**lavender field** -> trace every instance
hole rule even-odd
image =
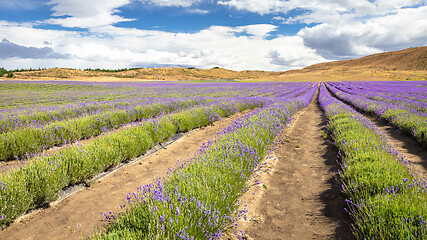
[[[0,202],[1,220],[3,224],[11,221],[28,210],[55,199],[62,188],[85,181],[98,173],[110,168],[119,163],[142,155],[156,143],[164,141],[175,134],[210,124],[222,118],[243,110],[257,108],[275,103],[292,101],[297,97],[313,87],[313,83],[246,84],[208,83],[199,84],[163,83],[114,83],[110,84],[76,83],[71,82],[59,83],[42,82],[36,83],[15,82],[11,83],[5,82],[0,85],[2,105],[1,116],[0,161],[8,163],[3,166],[1,178],[2,186]],[[54,147],[62,146],[84,140],[92,138],[86,145],[75,144],[49,155],[44,151]]]
[[[340,99],[347,102],[357,108],[382,118],[399,129],[412,135],[421,143],[427,146],[427,82],[415,82],[367,82],[345,83],[346,82],[329,83],[328,87],[332,93]]]
[[[57,199],[62,190],[74,185],[91,181],[97,174],[107,171],[120,164],[142,156],[156,145],[172,138],[177,134],[208,126],[222,119],[242,112],[238,119],[218,133],[214,139],[207,139],[196,155],[168,172],[166,179],[155,179],[126,196],[127,202],[121,213],[103,214],[108,223],[105,229],[91,235],[92,239],[219,239],[227,232],[234,232],[237,238],[244,237],[236,222],[246,214],[240,199],[250,188],[249,183],[270,151],[275,148],[274,141],[296,115],[306,110],[310,104],[319,106],[327,123],[327,133],[339,151],[337,179],[345,209],[352,221],[348,227],[357,239],[425,239],[427,226],[427,185],[424,179],[412,170],[410,160],[396,150],[382,131],[365,116],[372,115],[388,123],[413,138],[427,151],[427,82],[338,82],[316,83],[312,82],[216,83],[150,82],[139,83],[41,82],[0,82],[0,225],[5,229],[21,215]]]

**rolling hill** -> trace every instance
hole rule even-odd
[[[306,80],[331,81],[348,80],[346,81],[363,80],[427,80],[427,46],[387,52],[371,55],[357,59],[322,63],[309,66],[300,70],[293,70],[280,73],[279,79],[284,79],[296,81],[306,79]]]
[[[349,81],[360,80],[427,80],[427,46],[387,52],[371,55],[357,59],[322,63],[313,65],[299,70],[293,70],[282,72],[256,71],[234,71],[221,68],[205,69],[186,68],[178,67],[148,68],[141,68],[118,71],[81,70],[61,68],[54,68],[36,71],[32,71],[14,72],[15,79],[24,80],[69,80],[92,81],[131,81],[154,80],[228,80],[244,81],[246,80],[257,81],[338,81],[345,80]]]
[[[309,71],[316,70],[325,69],[330,69],[334,67],[380,67],[391,70],[427,70],[427,46],[423,47],[419,47],[406,49],[397,51],[387,52],[376,54],[371,55],[357,59],[351,60],[338,61],[316,64],[303,69]]]

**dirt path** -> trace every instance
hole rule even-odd
[[[338,168],[336,161],[337,157],[337,150],[334,145],[328,144],[323,133],[326,131],[326,123],[323,117],[323,113],[318,105],[317,96],[307,109],[298,114],[292,125],[286,128],[276,140],[276,148],[272,153],[264,169],[272,171],[265,171],[258,176],[259,184],[254,184],[242,198],[248,205],[247,220],[238,221],[239,227],[246,235],[246,239],[354,239],[349,226],[350,219],[344,210],[344,201],[341,197],[335,178]]]
[[[101,212],[107,213],[111,211],[116,213],[120,211],[120,206],[126,203],[125,199],[127,194],[136,191],[139,186],[149,184],[156,177],[161,177],[165,176],[168,168],[173,168],[178,160],[185,161],[197,151],[206,140],[213,137],[221,130],[230,124],[239,116],[244,113],[240,113],[215,123],[211,126],[196,130],[192,132],[163,149],[149,156],[144,158],[138,163],[115,172],[107,177],[95,182],[90,188],[86,188],[58,203],[46,209],[37,212],[21,219],[0,232],[0,239],[80,239],[83,235],[87,236],[95,229],[99,227],[104,223]]]
[[[398,130],[394,127],[384,120],[378,120],[377,117],[374,117],[368,114],[364,114],[370,121],[376,125],[376,127],[383,131],[386,135],[387,140],[392,144],[395,150],[404,155],[409,162],[409,166],[421,179],[427,180],[427,151],[414,137],[407,134]]]

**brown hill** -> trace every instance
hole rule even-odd
[[[427,80],[427,46],[382,53],[371,55],[357,59],[322,63],[309,66],[300,70],[293,70],[281,73],[278,80],[299,81],[305,80],[312,81],[330,81],[385,80]]]
[[[332,67],[344,66],[345,67],[359,67],[363,66],[368,67],[372,66],[379,67],[383,67],[390,70],[427,70],[427,46],[412,48],[396,51],[387,52],[376,54],[371,55],[357,59],[331,62],[317,64],[304,68],[304,70],[322,70],[329,69]]]
[[[77,80],[112,81],[116,81],[120,80],[124,81],[139,80],[214,80],[218,79],[225,80],[252,80],[263,79],[272,75],[277,75],[280,73],[263,71],[234,71],[221,68],[207,69],[183,68],[142,68],[116,72],[89,70],[82,70],[59,68],[51,68],[37,71],[15,72],[15,79],[32,79],[36,80],[45,79],[56,79]]]
[[[221,68],[206,69],[184,68],[144,68],[113,72],[109,71],[82,70],[59,68],[54,68],[37,71],[15,72],[15,79],[34,79],[32,80],[58,79],[90,81],[132,81],[155,80],[213,80],[218,79],[252,81],[340,81],[344,80],[348,81],[359,80],[427,80],[427,46],[382,53],[371,55],[357,59],[351,60],[329,62],[317,64],[298,70],[292,70],[284,72],[254,71],[234,71]]]

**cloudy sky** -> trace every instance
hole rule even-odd
[[[8,69],[61,67],[80,68],[109,68],[140,67],[170,65],[189,66],[200,68],[222,67],[235,70],[270,70],[279,71],[300,68],[316,63],[328,61],[354,58],[381,52],[427,45],[427,0],[222,0],[0,0],[0,66]]]

